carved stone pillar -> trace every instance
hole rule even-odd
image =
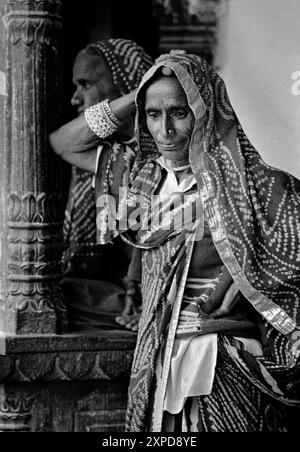
[[[159,23],[160,40],[159,49],[159,53],[167,53],[172,49],[183,49],[191,53],[197,54],[205,58],[212,65],[217,41],[217,25],[218,17],[223,14],[226,7],[227,0],[153,0],[153,5],[154,15]]]
[[[61,0],[0,0],[0,103],[0,140],[0,431],[31,431],[123,431],[129,378],[136,337],[134,333],[126,331],[100,331],[96,334],[56,334],[64,331],[66,314],[60,289],[62,242],[62,223],[63,217],[61,160],[55,156],[48,143],[49,132],[61,124],[60,113],[62,80],[61,76],[60,48],[62,25]]]
[[[15,392],[10,393],[5,390],[4,386],[0,386],[0,432],[26,432],[30,431],[31,422],[32,418],[32,409],[35,397],[19,389]]]
[[[60,0],[7,0],[3,13],[6,56],[6,89],[4,126],[5,134],[0,173],[1,199],[1,212],[0,221],[1,243],[0,330],[6,334],[53,334],[63,330],[66,318],[59,283],[61,274],[62,230],[63,209],[62,205],[61,162],[49,147],[48,133],[59,125],[61,78],[60,48],[62,24]]]

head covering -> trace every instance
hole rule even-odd
[[[186,228],[168,230],[163,234],[150,236],[156,240],[150,242],[143,234],[141,217],[145,206],[147,214],[152,195],[158,194],[163,180],[160,165],[156,162],[158,154],[153,138],[145,127],[144,114],[145,89],[157,76],[163,66],[171,68],[186,94],[188,104],[195,117],[194,128],[190,138],[189,157],[203,209],[196,217],[208,223],[215,247],[240,291],[253,306],[260,315],[258,323],[267,338],[263,337],[263,355],[256,357],[243,349],[239,351],[220,333],[219,340],[243,375],[264,393],[285,404],[299,404],[299,373],[300,363],[297,345],[299,341],[300,259],[300,182],[290,175],[265,164],[246,136],[230,103],[224,82],[206,62],[196,55],[171,55],[151,68],[144,76],[137,94],[136,136],[139,146],[138,155],[130,175],[130,185],[127,198],[120,203],[119,220],[114,229],[99,231],[99,236],[105,244],[106,236],[120,234],[137,247],[143,248],[142,261],[143,272],[142,281],[143,311],[141,317],[128,394],[127,429],[137,431],[144,430],[152,407],[151,392],[155,384],[155,372],[157,360],[163,357],[164,367],[162,378],[166,382],[176,328],[182,296],[194,246],[187,240],[194,232]],[[114,187],[111,183],[107,192],[114,199]],[[138,228],[129,229],[131,217]],[[184,205],[184,199],[182,204],[175,207],[174,212]]]
[[[244,377],[272,399],[288,405],[299,406],[299,341],[300,264],[300,182],[290,175],[265,164],[246,136],[232,107],[223,80],[201,57],[186,55],[172,55],[151,68],[145,75],[137,93],[136,135],[139,145],[139,155],[131,176],[132,184],[128,194],[128,207],[132,200],[144,198],[158,192],[161,183],[159,167],[153,139],[144,126],[144,92],[149,83],[155,79],[162,66],[171,68],[185,92],[188,104],[196,119],[190,142],[189,158],[201,199],[205,217],[216,249],[240,291],[256,310],[261,316],[257,321],[263,332],[263,354],[257,357],[243,349],[239,350],[227,337],[220,334],[218,346],[220,360],[226,355],[226,367],[234,363]],[[166,241],[143,252],[143,307],[129,389],[126,429],[132,431],[143,431],[150,417],[153,404],[151,398],[152,390],[156,384],[154,373],[158,358],[163,364],[162,379],[166,383],[180,305],[179,303],[189,266],[192,250],[187,241],[188,233],[183,230],[173,237],[166,235]],[[131,232],[138,246],[142,247],[139,232]],[[163,411],[163,390],[160,394],[162,403],[155,409],[156,413]],[[203,115],[204,109],[206,119],[203,126]],[[132,211],[128,209],[127,214],[129,219]]]
[[[140,160],[147,161],[153,159],[153,141],[149,133],[144,130],[142,122],[143,108],[143,88],[162,66],[171,68],[185,91],[189,105],[195,116],[195,124],[190,143],[190,162],[197,181],[205,213],[216,248],[220,256],[244,295],[264,318],[281,333],[297,339],[300,317],[300,181],[290,175],[267,165],[252,145],[245,134],[231,105],[224,82],[214,69],[198,56],[186,55],[172,55],[149,70],[141,83],[137,97],[136,133],[140,149]],[[203,107],[206,112],[206,120],[202,134]],[[149,180],[154,180],[150,173]]]
[[[65,254],[65,262],[68,270],[72,270],[70,262],[79,264],[79,273],[84,272],[84,268],[91,267],[88,262],[94,255],[92,266],[94,273],[97,269],[95,262],[95,257],[97,252],[101,258],[101,251],[95,250],[96,240],[96,212],[94,191],[91,186],[92,182],[92,174],[83,170],[73,167],[69,198],[66,210],[64,226],[64,235],[69,247]],[[105,61],[112,74],[113,80],[123,94],[127,93],[138,87],[144,73],[148,70],[152,63],[151,57],[138,45],[133,41],[121,39],[109,39],[89,44],[85,49],[105,58]],[[77,253],[78,258],[74,259]]]
[[[131,40],[117,39],[109,39],[89,44],[84,50],[103,56],[111,72],[115,85],[121,89],[122,94],[126,94],[138,87],[139,84],[143,76],[152,64],[152,59],[141,47]]]

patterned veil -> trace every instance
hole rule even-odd
[[[167,66],[173,70],[186,93],[188,101],[196,120],[190,146],[190,160],[198,185],[207,220],[218,252],[245,296],[269,323],[283,334],[293,333],[300,321],[300,181],[284,172],[269,166],[263,161],[246,136],[231,105],[223,80],[202,58],[191,55],[172,55],[166,60],[151,68],[144,78],[140,88],[153,76],[160,66]],[[153,157],[153,142],[145,131],[137,125],[137,131],[141,161]],[[203,138],[199,140],[200,116],[204,103],[207,118]],[[137,120],[142,116],[142,102],[138,94],[137,98],[139,114]]]
[[[96,268],[97,264],[91,266],[87,263],[97,255],[95,248],[96,242],[96,219],[95,196],[92,186],[92,181],[93,175],[83,170],[73,167],[72,170],[72,182],[69,193],[69,198],[65,213],[64,232],[65,240],[69,247],[65,254],[65,260],[67,265],[71,263],[76,265],[76,259],[72,258],[72,255],[79,255],[78,259],[80,268],[85,265]],[[133,41],[122,39],[109,39],[89,44],[86,49],[87,50],[104,57],[105,61],[111,72],[114,83],[119,89],[121,94],[126,94],[135,89],[139,84],[146,70],[148,70],[152,63],[150,56],[138,45]]]
[[[115,229],[101,226],[98,231],[98,242],[105,243],[120,233],[131,244],[143,250],[142,262],[143,272],[142,280],[143,308],[130,383],[127,416],[127,430],[139,431],[145,430],[151,404],[151,390],[155,376],[156,359],[161,351],[165,363],[175,337],[177,308],[188,269],[191,250],[185,239],[189,233],[185,230],[176,230],[147,238],[138,229],[126,231],[122,225],[122,207],[128,218],[137,207],[137,202],[150,203],[152,195],[158,192],[161,181],[161,168],[155,161],[158,156],[154,142],[144,125],[144,88],[163,66],[171,68],[186,93],[188,103],[195,116],[195,124],[190,143],[190,164],[197,182],[198,192],[213,241],[221,259],[244,296],[261,316],[263,337],[263,356],[257,357],[236,349],[225,336],[222,343],[230,358],[247,379],[266,394],[286,404],[299,406],[300,332],[300,182],[291,175],[267,165],[247,138],[231,105],[223,79],[202,59],[194,55],[171,55],[151,68],[144,76],[137,94],[136,137],[138,144],[137,155],[129,178],[130,184],[128,195],[119,206],[119,222],[114,223]],[[105,193],[116,198],[113,183],[108,182]],[[107,219],[110,213],[101,207],[98,211],[98,218]],[[102,185],[103,177],[98,173],[98,193],[103,193]],[[203,126],[203,109],[207,118]],[[168,364],[164,364],[166,378],[168,370]]]

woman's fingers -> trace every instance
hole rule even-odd
[[[171,49],[170,52],[171,55],[182,54],[186,54],[186,51],[183,49]]]
[[[181,49],[172,49],[171,48],[170,53],[160,55],[155,61],[155,63],[159,63],[159,62],[163,61],[171,56],[176,55],[185,54],[186,52],[185,50]],[[164,67],[162,69],[162,74],[165,76],[171,76],[173,72],[172,71],[170,68]]]
[[[137,331],[138,329],[139,320],[141,315],[140,314],[137,314],[133,315],[125,315],[117,316],[115,319],[116,323],[117,323],[132,331]]]
[[[233,283],[229,288],[226,293],[223,301],[220,307],[210,314],[211,319],[212,318],[218,318],[226,316],[228,316],[233,308],[236,304],[238,300],[237,295],[239,291],[239,286],[238,288],[237,284]]]
[[[171,48],[170,53],[165,53],[160,55],[155,61],[155,63],[156,63],[160,62],[173,55],[181,55],[186,53],[186,51],[182,49],[172,49]]]

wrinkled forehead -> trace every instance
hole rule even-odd
[[[153,91],[152,87],[157,86],[157,82],[163,79],[165,84],[168,84],[165,80],[169,78],[169,83],[172,83],[174,87],[178,85],[178,92],[182,92],[185,96],[188,105],[193,112],[196,119],[202,118],[205,113],[206,109],[198,88],[191,76],[182,64],[169,60],[165,60],[153,66],[144,76],[137,93],[137,97],[136,97],[138,106],[141,106],[144,102],[145,96],[145,92]],[[162,74],[162,69],[165,67],[171,69],[173,75],[169,77]],[[163,90],[161,90],[161,94],[163,95]]]
[[[158,75],[159,76],[149,80],[149,83],[145,85],[145,108],[161,104],[177,104],[183,106],[188,106],[187,99],[186,95],[181,85],[176,77],[172,76]]]

